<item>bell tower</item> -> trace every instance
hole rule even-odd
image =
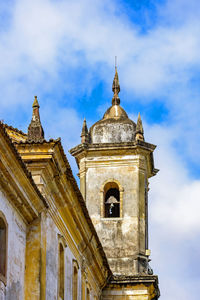
[[[152,271],[149,265],[149,259],[150,251],[148,245],[148,192],[149,178],[155,175],[158,170],[154,168],[153,153],[156,146],[145,141],[143,128],[140,113],[136,124],[130,119],[124,109],[120,105],[120,100],[119,96],[120,88],[117,68],[115,68],[115,74],[112,87],[113,95],[112,104],[105,113],[102,119],[96,123],[88,130],[86,120],[84,120],[81,136],[81,144],[70,150],[70,152],[76,159],[78,165],[80,178],[80,188],[88,209],[89,213],[97,232],[107,257],[113,274],[117,276],[120,275],[128,276],[135,275],[152,275]]]

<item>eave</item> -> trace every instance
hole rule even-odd
[[[0,167],[1,171],[0,182],[2,191],[6,195],[8,199],[15,207],[26,223],[32,222],[39,214],[43,209],[47,207],[47,204],[34,182],[31,175],[28,171],[25,165],[19,155],[11,140],[6,131],[4,124],[0,123]]]
[[[17,142],[21,141],[25,142],[27,139],[27,134],[18,129],[6,124],[4,124],[4,129],[5,127],[6,132],[9,136],[11,138],[12,142]]]
[[[118,155],[120,152],[120,155],[135,154],[143,154],[147,159],[147,163],[149,172],[149,177],[156,175],[159,170],[155,168],[154,167],[153,151],[155,150],[156,146],[152,144],[148,143],[144,141],[136,140],[138,141],[123,143],[110,143],[90,144],[86,143],[82,144],[80,144],[69,151],[71,155],[75,157],[78,168],[79,168],[80,161],[83,157],[90,156],[97,156],[100,154],[102,156]]]

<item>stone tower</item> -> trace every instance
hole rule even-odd
[[[155,146],[145,141],[141,118],[139,113],[137,124],[130,120],[126,112],[120,105],[120,99],[118,95],[120,90],[117,68],[116,69],[112,88],[113,92],[112,105],[105,113],[102,119],[94,124],[89,131],[85,120],[84,121],[81,136],[81,144],[70,150],[70,152],[76,159],[78,165],[80,178],[80,188],[88,209],[89,213],[102,244],[112,271],[115,276],[122,275],[126,276],[137,275],[152,275],[152,271],[148,264],[150,252],[148,248],[148,179],[156,174],[158,170],[154,168],[153,153]]]

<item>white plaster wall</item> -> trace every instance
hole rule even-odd
[[[98,235],[103,246],[113,272],[117,274],[132,274],[135,267],[133,258],[145,244],[144,229],[146,224],[141,224],[144,226],[139,226],[139,210],[142,211],[144,204],[144,199],[139,199],[139,192],[144,195],[144,184],[139,183],[138,162],[139,157],[136,155],[117,155],[115,156],[108,156],[88,157],[86,160],[86,203],[88,210]],[[122,214],[122,218],[101,218],[101,214],[100,212],[103,199],[102,188],[106,181],[115,181],[119,183],[123,189]],[[139,245],[138,236],[140,236],[141,243]]]
[[[65,285],[66,289],[65,290],[65,300],[72,299],[72,272],[73,272],[72,268],[72,264],[73,256],[69,248],[70,247],[67,247],[65,253]]]
[[[82,300],[81,299],[81,271],[79,267],[78,274],[78,299]]]
[[[46,250],[46,300],[57,300],[58,286],[58,253],[59,249],[58,247],[59,243],[59,239],[58,234],[60,234],[59,230],[50,216],[47,216],[47,220],[46,227],[47,228],[46,235],[47,239]],[[64,248],[65,254],[65,300],[72,300],[72,291],[73,269],[73,260],[75,258],[68,245]],[[81,299],[81,271],[79,267],[78,274],[78,299]]]
[[[3,282],[1,280],[0,283],[0,300],[4,300],[5,298],[5,286]]]
[[[4,195],[0,191],[0,211],[2,211],[6,218],[8,225],[8,257],[7,280],[7,284],[6,288],[2,282],[0,284],[0,300],[24,300],[24,282],[25,260],[26,236],[26,225],[19,214]],[[54,222],[49,215],[47,215],[46,222],[46,288],[46,300],[57,300],[58,274],[58,248],[59,242],[58,235],[60,233]],[[71,300],[72,298],[73,260],[75,258],[68,245],[65,249],[65,300]],[[81,299],[81,268],[78,269],[78,300]]]
[[[19,214],[11,204],[3,193],[0,190],[0,211],[2,211],[6,218],[8,225],[8,249],[7,272],[7,285],[5,289],[5,300],[24,300],[24,281],[25,259],[26,235],[26,225]]]
[[[57,300],[57,286],[58,266],[58,238],[57,229],[54,223],[51,218],[47,215],[46,222],[47,220],[46,229],[47,227],[46,236],[47,240],[46,249],[46,299],[49,300]]]
[[[73,259],[76,259],[68,246],[65,249],[65,300],[71,300],[72,298],[72,294],[73,276]],[[79,266],[78,275],[78,289],[77,296],[78,294],[78,299],[81,299],[81,270]]]

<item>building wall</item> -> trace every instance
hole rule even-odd
[[[58,294],[58,254],[59,250],[58,246],[62,239],[60,239],[61,233],[56,226],[50,215],[47,215],[46,222],[46,229],[47,227],[46,236],[46,300],[57,300]],[[82,276],[85,276],[82,271],[80,264],[77,261],[70,248],[66,242],[64,249],[64,270],[65,276],[64,280],[65,294],[65,300],[69,300],[73,299],[73,266],[75,261],[78,268],[78,291],[77,289],[78,300],[81,299],[82,291]],[[90,300],[93,300],[95,294],[97,298],[95,291],[91,287],[91,282],[90,285]],[[89,276],[86,276],[86,282],[90,282]],[[87,285],[85,285],[85,289],[84,293],[86,294],[86,289]]]
[[[48,214],[47,219],[46,226],[47,230],[46,234],[47,238],[46,243],[46,300],[57,300],[58,290],[58,262],[59,244],[60,240],[59,237],[60,233],[54,222]],[[67,244],[66,244],[64,248],[64,270],[65,274],[64,281],[64,285],[65,299],[72,299],[72,294],[73,272],[73,262],[75,258],[73,254]],[[80,300],[81,286],[81,273],[78,269],[78,295]]]
[[[8,239],[7,272],[7,282],[6,286],[1,282],[0,300],[24,300],[24,281],[25,259],[26,235],[26,225],[18,213],[4,194],[0,190],[0,210],[4,215],[7,221],[8,225]]]
[[[46,243],[46,299],[52,300],[57,299],[57,289],[58,269],[58,232],[56,227],[54,223],[49,216],[46,220],[47,220],[46,226],[47,230],[46,235],[47,238]]]
[[[112,271],[116,274],[129,274],[138,273],[137,259],[136,255],[139,253],[145,255],[145,181],[146,177],[145,168],[145,163],[143,169],[140,168],[140,161],[146,161],[142,155],[121,155],[99,156],[91,157],[89,154],[88,157],[82,159],[80,165],[81,183],[81,187],[85,189],[85,197],[88,210],[96,229],[107,256]],[[121,214],[119,218],[104,218],[104,187],[107,182],[116,182],[120,190],[120,202]]]
[[[134,286],[134,287],[130,285],[126,285],[122,287],[123,286],[115,287],[110,287],[104,290],[102,294],[102,300],[150,300],[154,298],[155,296],[154,289],[153,285],[147,286],[146,286],[142,284],[138,284]]]
[[[64,251],[64,300],[73,300],[73,266],[77,265],[78,279],[77,299],[88,300],[87,290],[91,291],[89,300],[137,299],[143,300],[155,298],[154,285],[152,291],[143,289],[143,284],[140,277],[136,280],[138,285],[133,284],[128,278],[129,288],[126,283],[113,287],[109,282],[101,295],[101,290],[111,275],[106,259],[93,227],[89,226],[91,222],[86,210],[84,202],[76,186],[71,177],[68,166],[60,148],[52,141],[52,145],[45,142],[39,145],[25,144],[21,145],[23,151],[27,150],[23,159],[27,159],[36,184],[49,205],[41,204],[42,196],[30,180],[26,181],[29,177],[27,173],[23,173],[25,166],[20,165],[12,170],[7,168],[11,173],[11,177],[15,178],[12,173],[18,177],[16,181],[12,183],[13,187],[19,186],[18,192],[19,198],[16,202],[12,194],[12,199],[0,193],[0,210],[5,215],[8,225],[8,252],[7,283],[6,287],[0,282],[0,300],[60,300],[58,296],[59,268],[59,243],[62,243]],[[89,211],[99,236],[103,243],[111,265],[116,272],[132,274],[137,268],[129,263],[133,261],[133,255],[139,251],[145,251],[144,242],[145,223],[144,206],[144,185],[146,173],[143,155],[115,155],[103,157],[100,153],[99,157],[89,159],[83,163],[84,167],[80,170],[81,186],[85,185],[86,200]],[[122,214],[118,220],[105,220],[101,215],[103,195],[102,188],[108,180],[118,182],[122,196]],[[38,158],[33,151],[34,146],[39,153]],[[24,222],[18,211],[23,212]],[[8,162],[12,165],[12,156]],[[41,172],[43,176],[43,180],[36,181],[41,178]],[[113,259],[113,253],[118,256]],[[8,173],[4,170],[5,178]],[[23,204],[19,208],[19,203]]]
[[[43,281],[37,275],[38,287],[34,282],[34,277],[32,274],[31,281],[32,287],[33,289],[30,294],[25,294],[25,266],[33,271],[37,265],[33,266],[29,260],[26,261],[26,249],[28,241],[26,238],[27,227],[21,217],[4,194],[0,191],[0,210],[4,215],[8,224],[8,246],[7,269],[7,283],[6,285],[0,280],[0,300],[4,300],[43,299],[40,293],[42,288],[45,288],[45,300],[58,300],[58,249],[61,234],[48,212],[44,219],[43,230],[45,230],[46,240],[46,272],[46,279],[45,286],[41,286]],[[64,280],[65,294],[65,300],[69,300],[72,299],[73,272],[73,263],[76,259],[69,247],[66,243],[64,250],[64,262],[65,276]],[[82,272],[81,265],[78,269],[78,299],[81,299],[82,289]],[[34,221],[32,225],[29,225],[29,231],[31,230],[31,238],[33,241],[33,236],[39,231],[33,232],[33,227],[36,228],[42,221],[39,219]],[[89,284],[90,288],[90,300],[95,299],[96,294]],[[42,260],[38,262],[39,269],[36,271],[39,273],[42,266]],[[32,256],[27,259],[33,259],[33,263],[36,263]],[[83,292],[86,296],[86,289],[87,285],[85,283],[85,292]],[[89,278],[86,277],[86,283],[89,283]],[[31,256],[35,255],[33,250]],[[40,230],[43,226],[39,226]]]

